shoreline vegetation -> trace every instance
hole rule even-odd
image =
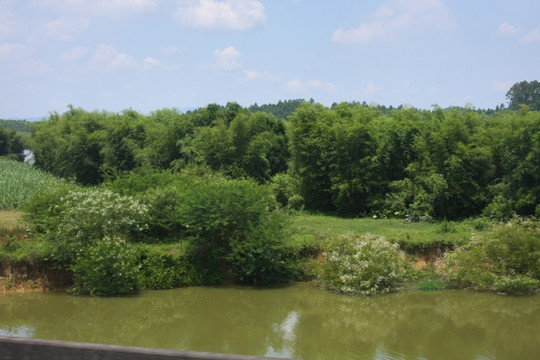
[[[311,280],[316,286],[340,293],[367,296],[382,294],[410,286],[423,290],[462,288],[511,294],[538,293],[540,281],[540,113],[525,108],[488,113],[462,109],[424,111],[405,108],[384,111],[379,107],[343,103],[327,108],[315,103],[303,103],[285,120],[267,113],[252,113],[231,102],[224,107],[213,105],[185,114],[167,108],[145,117],[129,109],[121,113],[89,112],[72,107],[65,113],[31,125],[32,137],[26,140],[34,155],[35,165],[23,163],[17,154],[0,159],[0,292],[66,288],[75,295],[110,296],[132,294],[142,289],[158,289],[230,283],[258,285]]]

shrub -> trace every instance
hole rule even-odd
[[[492,233],[479,238],[467,245],[458,248],[454,251],[446,254],[443,261],[443,270],[450,281],[459,287],[471,288],[479,290],[488,290],[512,293],[529,292],[540,287],[540,235],[537,229],[530,229],[514,226],[501,226]]]
[[[323,254],[323,258],[318,269],[318,280],[321,285],[336,292],[351,294],[368,295],[381,294],[396,290],[405,275],[405,254],[399,250],[397,244],[391,244],[384,237],[370,234],[366,234],[360,237],[352,233],[348,233],[330,241]]]
[[[482,212],[483,216],[484,216],[495,221],[507,221],[516,215],[514,208],[513,202],[501,195],[497,195],[493,200]]]
[[[261,186],[251,180],[229,180],[219,177],[206,177],[193,182],[180,197],[178,208],[178,216],[181,223],[186,227],[185,232],[190,238],[190,252],[205,262],[208,267],[223,274],[223,269],[228,269],[233,277],[241,282],[254,283],[269,282],[281,277],[282,268],[280,264],[281,252],[280,248],[284,235],[282,229],[288,224],[277,213],[275,200],[266,186]]]
[[[488,219],[483,217],[479,217],[479,218],[474,219],[472,223],[474,230],[479,231],[485,231],[489,229],[491,225]]]
[[[283,174],[276,174],[273,178],[270,184],[270,188],[277,201],[281,207],[287,208],[294,210],[299,210],[303,205],[303,197],[299,195],[300,185],[300,181],[296,178],[288,174],[281,173]]]
[[[286,220],[278,212],[269,214],[264,226],[260,226],[242,240],[235,239],[230,242],[231,249],[227,259],[231,267],[230,272],[233,277],[241,282],[255,285],[282,282],[291,279],[291,268],[286,260],[286,250],[282,241],[284,237],[283,230],[283,224]]]
[[[137,261],[138,257],[135,248],[126,242],[117,238],[112,238],[106,237],[101,240],[94,242],[89,245],[79,247],[75,261],[70,268],[73,272],[74,287],[70,290],[77,295],[104,296],[130,294],[136,292],[139,288],[139,266]]]
[[[109,190],[98,188],[80,188],[66,186],[55,191],[43,193],[31,200],[27,208],[31,219],[37,230],[48,234],[51,240],[58,242],[83,242],[89,239],[100,239],[106,236],[132,236],[148,227],[148,208],[132,197],[119,195]]]
[[[214,280],[206,276],[207,273],[196,259],[188,253],[175,251],[170,251],[159,249],[154,249],[146,248],[142,251],[141,258],[141,276],[144,287],[150,289],[168,289],[189,286],[214,283]]]

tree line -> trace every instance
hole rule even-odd
[[[311,102],[303,102],[286,121],[268,113],[252,112],[233,102],[223,106],[214,104],[185,114],[173,109],[160,109],[146,116],[130,109],[119,113],[88,111],[70,106],[64,114],[53,114],[46,120],[32,125],[32,148],[37,166],[58,176],[75,179],[85,185],[97,184],[108,178],[139,169],[170,169],[178,171],[193,165],[202,166],[231,178],[251,178],[262,184],[270,184],[285,207],[292,198],[297,209],[303,205],[308,210],[335,212],[347,216],[391,216],[406,217],[411,220],[454,219],[480,215],[502,217],[540,214],[540,112],[523,107],[518,110],[506,109],[491,113],[459,108],[423,110],[402,107],[386,111],[377,106],[355,103],[334,104],[331,108]]]

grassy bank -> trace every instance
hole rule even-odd
[[[426,222],[408,223],[401,219],[348,218],[342,218],[334,216],[303,213],[292,216],[291,234],[296,241],[315,242],[323,243],[329,239],[348,232],[359,234],[369,233],[384,236],[388,241],[399,244],[402,249],[409,253],[421,253],[435,249],[444,250],[467,243],[473,235],[487,230],[492,226],[485,220],[479,219],[460,222]]]

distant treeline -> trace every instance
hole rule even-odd
[[[234,102],[221,106],[214,104],[185,114],[173,109],[162,109],[145,116],[131,109],[118,113],[88,111],[72,107],[63,114],[52,114],[47,120],[32,124],[32,140],[36,166],[65,178],[73,178],[85,185],[97,184],[108,178],[139,169],[171,170],[178,171],[196,164],[231,178],[252,178],[263,184],[270,184],[284,206],[292,205],[297,208],[304,204],[306,209],[335,212],[349,216],[373,215],[407,217],[411,220],[452,219],[480,215],[503,218],[516,213],[522,215],[540,215],[540,113],[524,107],[517,111],[506,109],[491,112],[464,108],[421,110],[410,108],[385,108],[356,103],[334,104],[331,108],[311,102],[297,103],[297,99],[282,103],[295,108],[287,120],[267,112],[254,112],[256,107],[244,108]]]
[[[26,120],[8,120],[0,119],[0,125],[1,125],[6,129],[11,129],[19,132],[30,133],[30,122]]]

